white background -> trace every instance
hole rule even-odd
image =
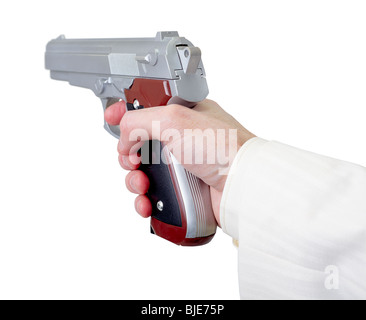
[[[2,1],[0,5],[0,91],[0,298],[67,299],[239,299],[237,279],[237,254],[230,238],[220,231],[210,245],[198,248],[179,248],[150,234],[148,220],[144,220],[134,213],[133,197],[124,187],[125,172],[117,164],[116,140],[102,130],[103,116],[100,101],[89,91],[51,80],[44,66],[44,50],[47,42],[63,33],[68,37],[153,37],[158,30],[177,30],[202,50],[210,91],[209,97],[217,101],[250,130],[263,138],[276,140],[326,155],[366,165],[365,135],[366,79],[366,1],[307,0],[303,1],[162,1],[111,1]]]

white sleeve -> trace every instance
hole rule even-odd
[[[248,141],[239,151],[231,167],[224,190],[220,211],[221,224],[224,231],[239,241],[239,272],[240,294],[242,299],[366,299],[366,169],[360,166],[322,156],[295,148],[276,142],[269,142],[257,137]]]

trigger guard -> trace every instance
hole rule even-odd
[[[109,125],[105,120],[104,122],[104,126],[105,130],[111,134],[113,136],[118,139],[120,138],[120,129],[119,125],[115,125],[113,126]]]
[[[109,125],[104,119],[104,126],[105,130],[109,133],[114,137],[118,139],[120,138],[120,129],[119,125]],[[106,98],[102,99],[104,111],[113,104],[123,100],[123,101],[126,99],[116,98]]]

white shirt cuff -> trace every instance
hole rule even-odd
[[[241,190],[242,180],[245,177],[247,170],[250,170],[250,164],[255,156],[268,141],[257,137],[255,137],[247,141],[239,150],[233,162],[228,175],[220,205],[220,219],[222,230],[227,234],[239,241],[239,216],[241,214],[241,198],[234,195],[241,194],[237,191]]]

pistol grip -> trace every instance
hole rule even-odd
[[[155,234],[178,245],[191,246],[203,245],[211,241],[216,231],[217,224],[212,209],[209,187],[202,181],[184,169],[170,152],[157,139],[145,143],[141,150],[142,162],[140,169],[149,177],[150,185],[147,195],[152,205],[151,231]],[[172,99],[170,92],[169,82],[164,80],[136,79],[131,87],[125,91],[127,111],[143,108],[165,105]]]

